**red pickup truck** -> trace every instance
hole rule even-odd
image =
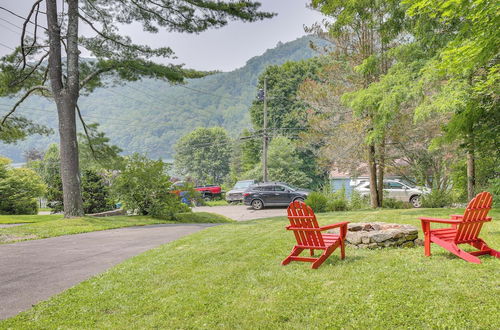
[[[203,198],[206,200],[211,200],[215,198],[220,198],[222,194],[222,189],[220,186],[214,185],[206,185],[204,186],[196,186],[195,189],[201,193]]]
[[[195,190],[200,192],[202,196],[203,199],[207,200],[211,200],[215,198],[220,198],[222,194],[222,189],[220,186],[214,185],[206,185],[204,186],[195,186],[194,188]],[[175,182],[172,186],[172,193],[181,196],[183,191],[185,190],[186,183],[182,181],[177,181],[179,182]]]

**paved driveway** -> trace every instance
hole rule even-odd
[[[0,245],[0,320],[7,318],[29,308],[33,305],[65,290],[131,257],[163,244],[211,226],[216,224],[167,224],[159,225],[125,228],[102,231],[8,244]]]
[[[285,207],[275,208],[265,208],[261,210],[254,210],[253,208],[243,205],[227,205],[229,206],[197,207],[193,208],[193,212],[209,212],[218,214],[223,215],[234,220],[238,221],[242,221],[249,220],[287,215]]]

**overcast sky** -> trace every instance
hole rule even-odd
[[[262,10],[275,12],[279,15],[269,20],[252,23],[231,22],[225,27],[204,32],[200,34],[181,34],[162,32],[155,34],[149,34],[136,25],[126,26],[120,31],[129,35],[136,42],[150,45],[154,47],[165,46],[171,47],[179,58],[175,63],[185,63],[186,67],[201,70],[216,70],[229,71],[243,66],[248,59],[254,56],[262,54],[266,49],[273,48],[278,41],[287,42],[304,35],[304,25],[308,26],[322,19],[321,14],[306,7],[310,0],[261,0]],[[19,28],[22,24],[22,20],[0,9],[0,56],[10,52],[5,46],[14,47],[19,44],[20,32]],[[33,2],[26,0],[0,0],[0,6],[7,8],[21,15],[26,16]]]

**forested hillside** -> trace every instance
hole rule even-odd
[[[291,42],[278,44],[275,48],[267,50],[264,54],[251,58],[244,67],[230,72],[219,73],[200,79],[190,80],[185,86],[172,86],[166,82],[148,79],[96,90],[90,95],[81,97],[79,103],[82,112],[87,123],[99,122],[103,131],[111,138],[111,142],[123,149],[125,154],[136,152],[144,153],[151,157],[172,158],[173,146],[178,138],[197,127],[223,126],[235,137],[243,128],[251,126],[248,109],[256,94],[257,77],[269,65],[304,59],[316,55],[308,46],[312,37],[303,37]],[[53,128],[57,128],[57,118],[54,104],[48,100],[33,96],[23,104],[19,113],[38,122]],[[23,161],[23,152],[33,148],[45,150],[49,143],[58,141],[57,134],[47,137],[33,136],[15,145],[0,144],[0,154],[17,161]],[[1,98],[0,103],[0,114],[7,112],[16,99]]]

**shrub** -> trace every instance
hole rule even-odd
[[[450,191],[438,189],[434,189],[429,193],[421,196],[422,203],[422,207],[429,208],[438,208],[447,207],[451,205],[453,201]]]
[[[185,211],[187,206],[183,206],[178,196],[169,191],[171,184],[169,176],[166,173],[167,169],[166,164],[161,160],[152,160],[138,154],[134,154],[127,159],[125,168],[115,180],[113,186],[113,190],[117,197],[123,202],[126,209],[130,210],[142,215],[150,215],[156,218],[163,219],[173,219],[174,213]]]
[[[351,196],[351,198],[349,204],[349,209],[353,210],[357,210],[369,208],[369,206],[370,206],[368,197],[364,196],[360,196],[362,195],[358,192],[359,191],[353,190]]]
[[[337,199],[334,199],[329,201],[328,204],[328,208],[327,206],[328,211],[345,211],[349,210],[349,207],[348,202],[346,198],[341,198]]]
[[[312,208],[315,213],[316,213],[327,212],[328,198],[324,193],[318,192],[311,192],[305,201],[306,204]]]
[[[395,198],[387,198],[387,197],[383,199],[383,208],[396,209],[405,209],[410,208],[412,207],[410,203],[406,203],[402,201],[394,199]]]
[[[92,170],[84,170],[82,177],[82,192],[83,206],[85,214],[89,214],[102,212],[112,210],[115,204],[111,201],[109,194],[109,187],[105,183],[103,178],[99,174]]]
[[[500,207],[500,177],[498,177],[493,179],[488,182],[488,187],[487,191],[489,191],[493,196],[493,207],[497,208]]]
[[[38,214],[38,205],[37,198],[42,196],[46,188],[41,178],[32,170],[27,168],[11,169],[6,167],[11,161],[4,158],[0,158],[0,214],[9,214],[13,215],[18,214]]]

